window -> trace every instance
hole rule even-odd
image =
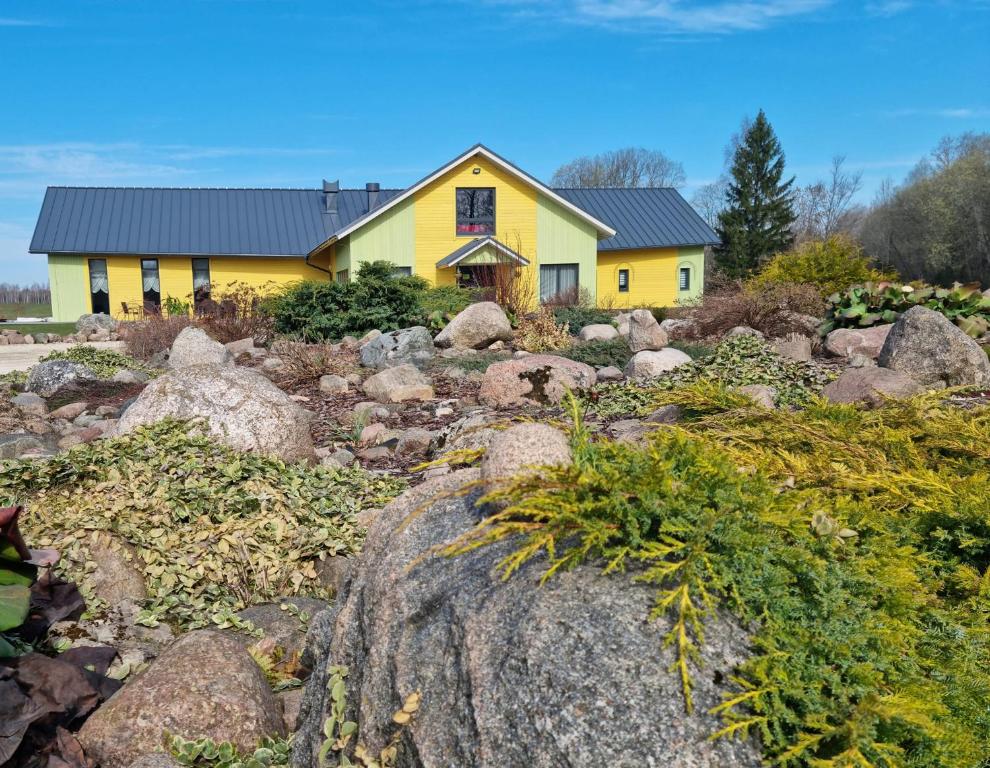
[[[345,269],[346,270],[341,270],[336,273],[336,283],[349,283],[349,271]]]
[[[145,314],[156,314],[160,311],[161,299],[161,294],[158,259],[141,259],[142,287]]]
[[[495,188],[456,188],[456,234],[470,236],[495,234]]]
[[[578,297],[578,264],[552,264],[540,266],[540,302],[576,302]]]
[[[201,302],[211,299],[211,291],[210,268],[209,259],[205,258],[193,258],[192,263],[193,285],[193,292],[194,306],[198,306]]]
[[[618,292],[629,292],[629,269],[620,269],[618,272]]]
[[[110,314],[109,291],[107,269],[107,263],[105,259],[88,259],[92,313],[98,314]]]
[[[394,277],[406,277],[412,275],[412,267],[397,267],[393,270],[392,275]]]
[[[684,291],[690,290],[691,280],[691,267],[679,267],[679,290]]]

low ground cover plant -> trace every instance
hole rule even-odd
[[[595,324],[611,325],[615,313],[589,305],[574,305],[570,306],[553,306],[554,317],[557,323],[565,323],[570,334],[576,336],[584,326]]]
[[[870,281],[897,280],[897,274],[876,269],[856,241],[846,235],[838,234],[822,240],[807,241],[789,251],[775,255],[747,284],[751,289],[760,290],[776,284],[801,283],[815,285],[823,298],[837,291],[843,291],[854,285]]]
[[[86,365],[101,379],[110,379],[120,370],[132,370],[142,372],[150,376],[157,376],[157,371],[148,367],[133,357],[113,350],[85,345],[77,345],[63,351],[55,351],[41,358],[40,363],[55,360],[65,360]]]
[[[560,352],[561,356],[593,366],[613,366],[622,370],[633,356],[627,342],[624,338],[619,337],[609,340],[578,342],[574,343],[571,347]]]
[[[107,534],[134,552],[134,563],[143,574],[148,596],[141,618],[147,624],[163,621],[189,629],[216,623],[248,604],[287,595],[320,593],[316,567],[321,556],[350,555],[360,547],[362,536],[354,516],[363,509],[380,506],[402,489],[402,481],[350,468],[338,469],[284,463],[278,459],[233,451],[198,433],[194,424],[166,420],[124,436],[73,448],[44,462],[11,460],[0,465],[0,506],[15,498],[28,510],[21,520],[23,530],[40,546],[54,545],[64,554],[60,567],[76,581],[96,565],[88,555],[94,535]]]
[[[725,722],[717,737],[756,736],[769,764],[815,768],[850,766],[911,766],[915,768],[978,768],[984,765],[990,736],[990,648],[986,607],[990,598],[990,527],[985,490],[990,478],[990,407],[963,409],[946,404],[942,395],[927,395],[874,410],[815,402],[803,410],[766,410],[716,384],[701,382],[666,392],[665,402],[680,405],[693,419],[655,432],[646,445],[597,440],[584,428],[578,408],[572,404],[574,464],[508,480],[481,500],[504,505],[446,550],[452,555],[514,537],[519,546],[500,562],[506,579],[534,556],[546,556],[545,579],[586,561],[656,587],[655,616],[669,617],[669,632],[657,641],[672,648],[687,708],[692,708],[691,682],[698,673],[697,650],[704,642],[705,621],[726,609],[752,631],[748,657],[731,680],[733,690],[715,710]]]
[[[965,285],[956,283],[950,288],[932,286],[923,283],[905,284],[867,282],[829,296],[826,320],[821,329],[823,334],[840,327],[864,327],[893,322],[904,312],[915,306],[921,306],[942,313],[970,336],[978,337],[990,330],[990,298],[983,296],[977,283]]]
[[[625,382],[598,386],[583,396],[592,412],[605,419],[624,414],[647,414],[662,404],[669,391],[679,386],[701,381],[714,382],[727,387],[736,387],[753,384],[766,385],[775,388],[777,405],[807,406],[835,376],[834,370],[814,362],[798,362],[783,358],[765,341],[755,336],[744,335],[725,338],[711,352],[647,382],[639,383]]]

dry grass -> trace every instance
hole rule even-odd
[[[794,316],[798,314],[821,317],[823,307],[820,294],[814,286],[801,284],[779,284],[760,290],[746,290],[738,283],[706,293],[699,305],[677,315],[690,317],[695,323],[693,337],[706,338],[720,336],[735,326],[747,326],[763,332],[767,337],[781,337],[793,332],[807,334],[807,328]]]
[[[359,355],[356,350],[339,344],[320,343],[310,344],[283,340],[272,343],[271,351],[282,359],[284,364],[276,373],[277,383],[284,388],[298,387],[317,381],[321,376],[331,374],[344,377],[360,371]]]

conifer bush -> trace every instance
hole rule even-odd
[[[481,500],[503,506],[446,550],[451,555],[511,537],[520,545],[499,564],[506,578],[531,558],[545,557],[545,579],[583,562],[656,586],[654,614],[670,616],[672,629],[657,643],[672,646],[687,709],[692,707],[691,689],[706,621],[717,610],[727,610],[752,631],[748,660],[737,669],[725,701],[714,709],[725,721],[715,738],[757,736],[769,764],[815,768],[850,766],[911,766],[915,768],[977,768],[985,766],[990,735],[990,636],[987,623],[990,598],[990,406],[962,408],[945,403],[943,395],[927,395],[872,410],[815,401],[802,411],[766,411],[715,383],[701,382],[667,392],[665,400],[683,407],[692,420],[657,431],[645,446],[594,439],[583,426],[576,401],[572,401],[574,464],[508,480]]]

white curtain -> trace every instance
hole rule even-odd
[[[106,263],[101,261],[90,261],[89,265],[90,281],[90,287],[91,293],[108,293],[109,291]]]
[[[561,264],[559,265],[541,265],[540,272],[540,299],[544,302],[551,300],[555,297],[572,292],[576,293],[578,282],[578,264]]]
[[[147,261],[142,263],[142,287],[144,292],[152,291],[160,294],[160,283],[158,265],[156,261]]]

